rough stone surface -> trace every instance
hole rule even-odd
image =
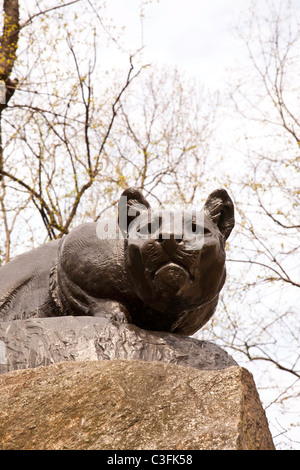
[[[219,347],[211,343],[169,333],[145,331],[135,326],[113,321],[109,318],[91,317],[67,317],[19,320],[0,323],[0,373],[6,373],[15,370],[45,366],[64,361],[110,360],[119,359],[150,361],[159,361],[203,369],[221,369],[238,364],[226,352]]]
[[[114,360],[110,361],[68,362],[32,369],[15,371],[0,376],[0,449],[55,449],[163,450],[199,450],[203,449],[242,450],[274,450],[266,418],[251,374],[243,368],[231,367],[217,371],[206,371],[159,362],[150,362]]]

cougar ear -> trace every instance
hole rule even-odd
[[[134,187],[130,187],[123,191],[120,198],[118,206],[118,219],[119,227],[123,235],[127,234],[129,224],[143,212],[150,210],[150,205],[141,192],[138,188]]]
[[[218,227],[220,231],[223,235],[226,240],[228,238],[235,224],[234,213],[234,206],[232,201],[225,189],[219,189],[212,192],[208,197],[206,201],[204,206],[204,210]]]

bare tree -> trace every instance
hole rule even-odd
[[[80,0],[60,3],[47,7],[47,2],[37,4],[36,11],[19,23],[19,2],[4,2],[4,24],[1,45],[2,80],[5,85],[6,95],[1,108],[0,121],[2,141],[0,158],[1,168],[2,193],[0,199],[6,239],[5,261],[10,260],[11,235],[17,221],[30,213],[36,224],[40,224],[34,214],[38,214],[46,232],[45,239],[57,238],[68,232],[84,196],[97,181],[108,177],[104,170],[104,154],[120,105],[120,100],[131,83],[142,71],[142,66],[135,71],[134,56],[128,53],[128,68],[118,82],[105,90],[101,90],[102,99],[95,95],[94,89],[99,77],[97,66],[97,40],[96,29],[90,29],[84,53],[82,45],[78,48],[78,38],[86,25],[74,7]],[[91,15],[91,2],[80,2],[86,6],[80,10],[81,15]],[[62,10],[73,16],[72,23],[68,23]],[[10,77],[14,69],[19,78],[12,81]]]
[[[210,149],[217,122],[218,95],[207,92],[201,85],[195,81],[186,80],[184,76],[175,69],[166,68],[162,71],[154,67],[140,80],[139,92],[133,91],[128,93],[123,103],[118,123],[119,132],[114,136],[115,155],[118,159],[119,170],[127,185],[132,184],[139,186],[147,195],[151,195],[161,205],[180,204],[187,207],[200,202],[198,191],[200,186],[206,182],[206,170],[209,165]]]
[[[128,185],[138,185],[158,203],[166,204],[177,201],[187,205],[193,203],[207,164],[211,136],[214,131],[218,97],[208,94],[195,83],[189,83],[176,71],[161,71],[143,64],[139,50],[127,54],[107,25],[97,2],[79,0],[50,6],[47,2],[39,3],[26,20],[25,12],[21,9],[21,17],[13,69],[18,78],[18,85],[13,98],[3,106],[2,125],[4,142],[1,207],[6,239],[5,262],[9,260],[19,230],[26,226],[29,234],[34,232],[34,244],[60,237],[68,232],[71,227],[83,220],[96,220],[116,204],[121,190]],[[127,58],[128,68],[107,70],[97,57],[102,48],[103,36],[110,46],[117,47]],[[132,86],[132,82],[138,78],[138,86]]]

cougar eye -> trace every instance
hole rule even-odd
[[[204,235],[208,235],[212,233],[210,231],[208,228],[204,227]]]

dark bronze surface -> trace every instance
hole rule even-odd
[[[153,211],[140,191],[135,188],[127,188],[120,197],[118,221],[107,223],[111,227],[106,230],[103,222],[83,224],[62,239],[54,241],[16,258],[0,269],[0,321],[20,320],[35,317],[48,317],[69,315],[107,317],[113,309],[113,317],[147,330],[171,332],[183,335],[191,335],[203,326],[215,312],[219,294],[225,282],[225,243],[234,225],[234,210],[232,201],[224,189],[214,191],[208,198],[202,211]]]

